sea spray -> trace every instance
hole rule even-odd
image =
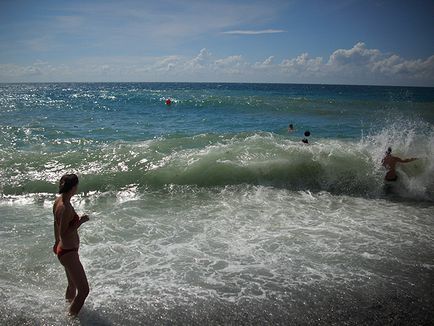
[[[371,152],[374,161],[380,163],[388,147],[392,147],[392,154],[403,159],[417,157],[417,161],[407,164],[398,164],[397,169],[401,179],[399,191],[400,195],[407,198],[422,199],[433,201],[434,197],[434,126],[424,121],[419,118],[411,119],[406,118],[401,114],[394,112],[392,116],[386,117],[382,124],[385,127],[373,130],[365,137],[361,139],[360,144],[369,151]],[[381,165],[376,164],[377,167]]]

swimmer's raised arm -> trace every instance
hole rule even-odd
[[[418,159],[419,158],[415,158],[403,159],[397,158],[398,160],[398,162],[402,163],[406,163],[414,161]]]

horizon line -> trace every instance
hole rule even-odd
[[[283,33],[287,31],[280,29],[265,29],[263,30],[234,30],[226,31],[222,32],[222,34],[241,35],[257,35],[266,34]]]
[[[168,84],[170,83],[174,84],[178,83],[189,84],[252,84],[266,84],[289,85],[306,85],[329,86],[353,86],[376,87],[395,87],[418,88],[434,88],[434,85],[432,86],[399,85],[377,84],[356,84],[334,83],[308,83],[286,82],[245,82],[223,81],[156,81],[29,81],[7,82],[1,82],[0,80],[0,85],[5,84],[68,84],[66,83],[75,84],[90,84],[95,83],[104,84],[125,83],[123,84],[132,83],[164,83]]]

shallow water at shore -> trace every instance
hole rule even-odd
[[[328,321],[337,322],[344,317],[356,321],[386,321],[405,310],[409,317],[422,321],[429,316],[433,298],[430,291],[434,267],[432,263],[433,225],[434,206],[430,204],[394,202],[386,200],[332,195],[326,192],[314,193],[257,186],[235,186],[215,189],[172,187],[156,192],[137,193],[132,189],[114,193],[102,193],[77,198],[74,203],[78,211],[90,212],[92,220],[81,229],[82,246],[80,254],[91,284],[91,293],[82,318],[110,323],[132,324],[149,321],[196,323],[209,322],[222,323],[255,321],[250,317],[257,316],[261,320],[282,323],[287,319],[302,322]],[[60,265],[50,252],[52,219],[46,216],[53,199],[49,195],[36,199],[3,203],[0,208],[3,218],[1,234],[4,246],[0,253],[6,266],[16,266],[2,271],[3,322],[14,320],[14,316],[20,316],[26,320],[40,320],[40,315],[48,322],[63,323],[66,306],[61,300],[66,282]],[[223,310],[229,313],[216,318]],[[379,316],[369,317],[373,310]],[[264,309],[263,314],[256,309]]]

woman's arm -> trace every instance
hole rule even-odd
[[[86,215],[82,215],[79,220],[79,222],[77,228],[81,226],[84,223],[88,221],[89,221],[89,219],[88,215],[84,214]]]
[[[72,209],[72,214],[73,218],[71,223],[70,221],[69,228],[72,230],[76,230],[84,223],[88,221],[89,221],[89,219],[88,215],[83,215],[78,219],[74,218],[76,214],[77,213],[73,210]]]
[[[59,241],[59,236],[58,227],[56,221],[54,221],[54,231],[55,243],[58,243]]]

